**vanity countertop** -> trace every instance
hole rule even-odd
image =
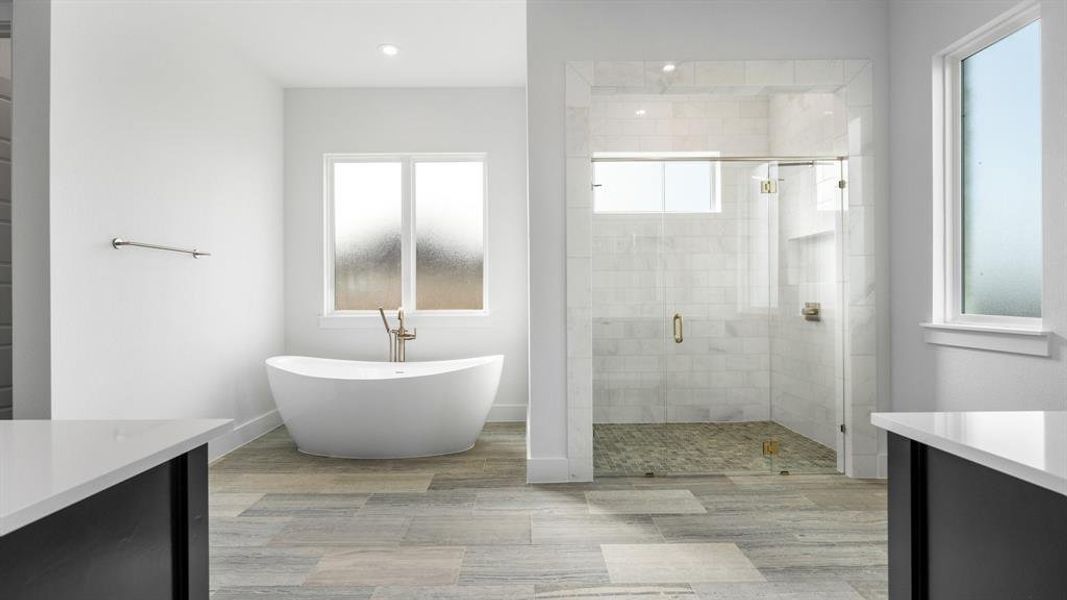
[[[0,421],[0,537],[112,486],[196,448],[230,429],[232,421],[225,419],[203,419],[199,420],[26,420]]]
[[[1067,496],[1067,411],[1005,411],[994,412],[872,413],[871,422],[877,427]]]

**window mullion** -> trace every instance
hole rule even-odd
[[[414,232],[414,167],[412,158],[404,158],[402,165],[402,245],[401,258],[402,280],[402,304],[408,310],[415,310],[415,294],[414,251],[415,247]]]

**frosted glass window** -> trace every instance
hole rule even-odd
[[[716,197],[716,163],[709,161],[675,160],[658,160],[624,161],[594,161],[594,213],[659,213],[663,212],[692,213],[718,212]]]
[[[712,184],[713,166],[712,162],[694,161],[679,161],[677,162],[664,162],[664,203],[666,212],[679,212],[688,213],[711,212],[713,207],[713,189]]]
[[[604,161],[594,163],[594,212],[611,213],[659,212],[663,210],[663,163],[650,161]]]
[[[398,162],[347,162],[333,164],[334,268],[334,301],[336,310],[359,310],[374,309],[380,306],[394,308],[401,305],[402,291],[401,273],[402,225],[402,164]]]
[[[961,70],[961,91],[962,263],[961,267],[962,313],[1022,317],[1041,317],[1042,259],[1042,181],[1040,24],[1035,22],[963,60]]]
[[[481,310],[483,305],[484,233],[484,181],[483,162],[418,162],[414,163],[415,227],[415,283],[416,307],[421,310]]]

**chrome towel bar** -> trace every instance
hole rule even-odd
[[[132,246],[159,250],[189,254],[194,258],[198,258],[202,256],[211,256],[211,253],[198,251],[197,249],[189,249],[160,245],[125,240],[121,238],[117,237],[111,240],[111,244],[116,250],[123,246]]]

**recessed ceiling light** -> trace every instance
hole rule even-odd
[[[399,47],[393,44],[386,43],[378,46],[379,52],[384,55],[390,57],[395,56],[400,52]]]
[[[639,109],[635,111],[635,115],[639,117],[644,116],[645,116],[647,110],[643,109]]]
[[[662,71],[665,73],[670,73],[676,70],[676,65],[673,63],[667,63],[662,67]]]

